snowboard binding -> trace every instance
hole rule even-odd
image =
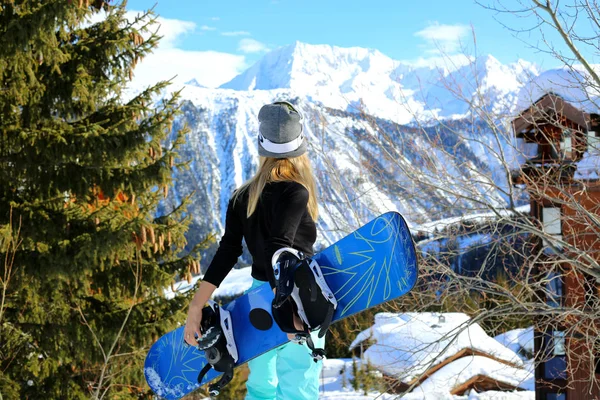
[[[198,383],[201,384],[204,377],[211,368],[223,373],[219,381],[209,386],[209,393],[211,397],[218,396],[222,388],[232,380],[234,366],[238,359],[238,354],[234,339],[230,314],[227,310],[220,308],[214,301],[209,301],[209,305],[203,308],[201,325],[200,327],[202,336],[197,339],[198,349],[204,351],[207,363],[200,372],[197,379]]]
[[[284,304],[293,293],[294,285],[294,273],[298,263],[304,259],[303,253],[299,252],[292,253],[283,248],[276,252],[272,258],[277,260],[273,263],[273,267],[276,287],[275,297],[272,306],[277,309],[283,306]]]
[[[273,255],[272,262],[274,272],[276,293],[272,305],[272,313],[275,321],[283,332],[295,334],[293,341],[301,344],[306,343],[312,353],[314,362],[324,359],[326,355],[324,349],[316,348],[310,334],[311,330],[319,330],[318,338],[323,337],[332,321],[334,312],[337,307],[337,300],[327,284],[319,266],[316,261],[306,258],[304,254],[292,248],[285,247],[279,250]],[[301,328],[296,327],[298,319],[301,324]]]

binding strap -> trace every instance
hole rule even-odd
[[[229,311],[220,308],[214,301],[210,301],[208,306],[203,308],[201,326],[202,336],[197,339],[198,349],[203,351],[207,362],[198,375],[197,380],[199,384],[201,384],[207,372],[212,368],[219,372],[223,373],[219,381],[209,386],[209,392],[211,396],[217,396],[223,387],[229,383],[233,378],[234,374],[233,370],[238,358],[237,348],[234,341],[230,315]]]
[[[324,359],[326,356],[326,351],[321,348],[316,348],[309,332],[303,333],[296,333],[295,338],[291,340],[301,345],[306,343],[311,351],[311,355],[313,358],[313,362],[317,362]]]
[[[332,306],[328,308],[327,313],[325,319],[322,323],[319,330],[318,337],[321,338],[325,335],[332,321],[333,316],[335,311],[335,307]]]
[[[283,332],[295,334],[295,342],[305,342],[310,349],[315,362],[324,358],[326,353],[323,349],[315,348],[314,343],[310,335],[310,330],[319,330],[318,337],[322,338],[326,333],[333,319],[334,313],[337,307],[337,300],[325,280],[318,263],[314,260],[305,258],[303,254],[295,249],[286,247],[275,252],[272,258],[272,264],[274,272],[276,292],[272,305],[272,314],[277,324]],[[294,314],[299,317],[303,325],[302,329],[298,329],[294,324]]]

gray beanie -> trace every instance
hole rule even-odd
[[[258,116],[259,123],[258,150],[260,156],[278,158],[290,158],[299,156],[305,153],[307,149],[307,140],[303,133],[302,116],[294,107],[291,103],[284,101],[278,101],[271,104],[264,105],[260,110]]]

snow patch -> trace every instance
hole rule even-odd
[[[155,393],[157,395],[160,397],[168,396],[173,397],[182,397],[185,393],[180,387],[170,388],[167,384],[163,383],[158,373],[154,369],[150,367],[146,367],[144,371],[145,371],[146,378],[148,383]]]
[[[251,275],[251,267],[245,267],[247,268],[233,269],[230,272],[218,288],[213,292],[213,297],[231,297],[241,294],[252,286],[253,279]],[[199,275],[192,279],[192,283],[188,283],[186,279],[178,282],[174,285],[175,293],[171,288],[165,289],[164,294],[167,299],[171,299],[178,294],[182,294],[196,287],[197,282],[204,277]]]

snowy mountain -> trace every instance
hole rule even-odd
[[[195,78],[188,81],[184,84],[186,85],[193,86],[197,87],[204,88],[207,86],[201,85]]]
[[[473,197],[473,182],[478,182],[475,196],[502,207],[506,203],[503,193],[489,188],[506,181],[491,151],[507,145],[489,136],[489,126],[469,111],[475,102],[496,113],[514,111],[518,94],[524,84],[539,73],[536,66],[524,61],[505,66],[491,56],[464,59],[442,67],[419,67],[394,60],[375,50],[297,43],[270,52],[246,71],[217,89],[199,87],[196,82],[190,82],[182,91],[182,116],[174,123],[174,130],[186,125],[191,129],[186,143],[180,151],[181,159],[190,162],[189,168],[175,174],[175,187],[168,201],[174,203],[194,191],[193,203],[189,209],[193,222],[188,238],[190,243],[195,243],[210,232],[222,233],[226,204],[233,190],[254,173],[258,160],[256,141],[258,111],[262,105],[280,99],[293,101],[304,114],[305,132],[310,140],[309,151],[319,183],[321,215],[317,248],[331,243],[381,212],[397,209],[413,224],[459,215],[466,210],[475,210],[477,202],[450,195],[442,189],[451,182],[441,181],[440,168],[448,172],[467,197]],[[473,137],[477,142],[465,141],[463,137]],[[425,121],[426,127],[417,127]]]
[[[451,59],[443,66],[417,67],[405,62],[394,60],[375,50],[360,48],[343,48],[326,45],[310,45],[297,42],[271,52],[246,71],[221,87],[238,91],[290,89],[298,95],[337,109],[362,112],[403,124],[410,123],[417,117],[433,116],[443,118],[463,116],[468,113],[470,101],[480,102],[484,100],[491,104],[514,105],[514,97],[521,86],[539,73],[535,65],[521,60],[515,64],[503,65],[491,55],[474,59],[467,57]]]

